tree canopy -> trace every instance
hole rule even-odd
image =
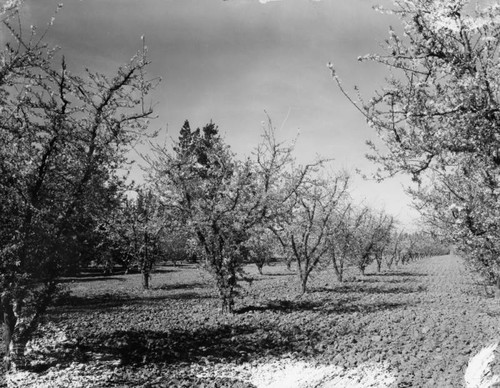
[[[451,243],[456,244],[472,265],[500,284],[500,263],[498,259],[500,240],[498,229],[500,174],[499,46],[500,30],[500,8],[496,5],[482,7],[469,1],[418,0],[402,1],[397,0],[391,12],[401,18],[403,30],[400,34],[391,28],[384,46],[384,53],[360,57],[360,61],[372,61],[386,66],[391,72],[385,86],[368,101],[354,102],[344,90],[331,64],[332,73],[340,88],[364,115],[383,141],[384,149],[378,149],[370,142],[373,151],[370,158],[380,166],[377,177],[381,179],[401,172],[410,175],[417,185],[409,189],[418,208],[432,227]]]

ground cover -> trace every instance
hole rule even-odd
[[[262,276],[250,267],[254,282],[243,286],[235,315],[226,316],[218,314],[219,302],[207,275],[192,266],[162,267],[153,277],[151,291],[141,291],[140,275],[126,275],[67,279],[69,293],[50,312],[50,323],[44,326],[30,348],[34,371],[11,376],[10,386],[37,387],[119,386],[160,387],[282,387],[291,387],[285,378],[298,380],[306,376],[310,382],[322,387],[462,387],[468,359],[485,346],[499,339],[500,304],[465,269],[461,260],[453,255],[426,259],[378,274],[370,268],[364,277],[349,273],[344,284],[337,283],[331,271],[318,272],[311,280],[310,292],[298,299],[299,283],[296,275],[280,265],[265,268]],[[496,357],[491,371],[500,374],[500,357]]]

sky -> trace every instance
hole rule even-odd
[[[417,216],[402,188],[409,180],[401,177],[380,183],[364,180],[354,172],[356,168],[367,174],[376,167],[364,157],[369,150],[364,141],[377,138],[359,112],[349,103],[336,86],[326,65],[331,61],[347,90],[352,91],[356,84],[367,97],[383,85],[387,70],[378,64],[357,62],[358,56],[381,51],[380,45],[387,36],[390,24],[396,28],[400,22],[392,16],[375,12],[372,7],[386,0],[140,0],[65,0],[46,36],[48,43],[60,46],[72,71],[76,74],[86,68],[110,74],[120,65],[126,63],[142,46],[141,36],[145,37],[152,63],[148,71],[152,77],[161,77],[162,81],[151,96],[158,118],[151,124],[153,129],[162,129],[160,140],[176,138],[184,120],[188,119],[193,127],[200,127],[213,120],[234,152],[242,157],[249,155],[259,140],[263,124],[270,117],[281,139],[290,141],[297,137],[296,156],[304,164],[318,156],[334,159],[333,168],[353,171],[352,195],[357,201],[381,208],[394,215],[405,225],[410,225]],[[36,25],[41,32],[50,21],[60,0],[25,0],[22,16],[25,25]]]

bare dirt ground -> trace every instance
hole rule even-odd
[[[10,386],[35,387],[259,387],[305,388],[310,387],[464,387],[464,374],[470,357],[487,345],[500,339],[500,302],[465,269],[461,259],[453,255],[426,259],[379,273],[372,271],[365,277],[348,274],[349,280],[339,285],[330,271],[318,272],[311,281],[309,293],[298,299],[298,278],[280,265],[265,268],[262,276],[249,269],[255,279],[252,284],[244,284],[235,315],[219,315],[217,294],[209,287],[209,278],[193,267],[163,267],[153,278],[152,291],[142,292],[138,275],[68,280],[70,293],[50,313],[51,324],[46,324],[33,344],[30,355],[35,370],[10,376]],[[492,365],[493,373],[500,374],[500,355]]]

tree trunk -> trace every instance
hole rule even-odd
[[[301,292],[300,296],[304,295],[307,291],[307,284],[309,273],[307,272],[301,272],[300,276],[301,284]]]
[[[394,261],[394,255],[391,255],[389,259],[387,260],[386,261],[386,265],[389,270],[391,270],[392,265]]]
[[[335,253],[335,251],[332,251],[331,254],[332,263],[334,268],[337,279],[341,284],[343,281],[343,259],[338,261],[340,261],[340,264],[337,260],[337,256],[338,257]]]
[[[10,343],[9,349],[9,353],[6,360],[7,368],[11,370],[22,369],[26,368],[26,360],[25,355],[26,347],[28,340],[24,335],[19,338],[15,338],[18,337],[14,334]]]
[[[142,285],[144,290],[148,290],[150,286],[150,278],[151,276],[149,271],[145,270],[143,270],[142,273]]]
[[[256,264],[258,271],[258,273],[261,275],[263,275],[263,264],[258,263]]]
[[[495,284],[496,286],[495,293],[495,297],[498,298],[500,298],[500,276],[498,276],[497,275]]]
[[[338,282],[342,283],[343,281],[343,268],[342,264],[340,267],[335,261],[333,261],[333,265],[334,269]]]
[[[381,260],[382,259],[378,260],[377,261],[377,272],[380,273],[381,271],[381,263],[382,265]]]
[[[219,258],[220,260],[221,266],[216,269],[216,279],[218,291],[222,302],[221,307],[221,312],[224,314],[233,313],[234,309],[235,289],[237,284],[236,275],[236,264],[233,260],[225,261],[224,258]]]
[[[234,311],[234,297],[233,297],[230,295],[223,295],[222,298],[221,313],[224,314],[232,314]]]
[[[11,298],[4,296],[2,299],[2,316],[3,322],[2,326],[3,332],[3,339],[5,347],[5,353],[4,362],[7,370],[13,370],[25,367],[25,349],[31,332],[27,330],[21,333],[16,332],[16,326],[18,323],[18,316],[20,313],[20,305],[17,309],[15,303]]]
[[[1,300],[1,308],[0,310],[2,314],[1,319],[2,317],[3,340],[5,348],[5,353],[4,360],[8,370],[10,366],[10,355],[11,343],[13,339],[15,326],[17,320],[14,313],[13,306],[10,300],[7,296],[3,296]]]
[[[224,314],[232,314],[234,311],[234,286],[226,283],[221,290],[221,288],[220,287],[219,291],[221,298],[221,313]]]

